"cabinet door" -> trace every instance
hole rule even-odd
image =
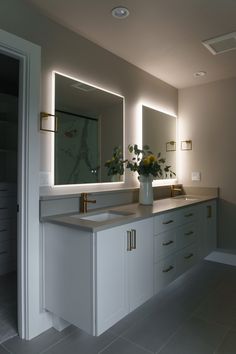
[[[96,276],[97,280],[96,285],[96,294],[97,310],[96,314],[97,322],[97,327],[96,334],[99,335],[118,321],[128,313],[128,304],[127,281],[128,274],[127,265],[127,233],[126,235],[127,225],[116,227],[106,230],[97,233],[97,241]]]
[[[132,224],[131,226],[134,234],[133,236],[137,236],[133,246],[135,249],[128,253],[129,278],[128,280],[130,312],[153,296],[154,292],[153,279],[153,267],[154,269],[153,260],[153,218],[149,218]]]
[[[216,214],[217,210],[216,205],[216,200],[205,203],[204,204],[204,246],[205,256],[207,255],[216,248]]]

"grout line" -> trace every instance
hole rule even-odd
[[[77,329],[75,328],[72,332],[67,335],[63,336],[63,337],[54,343],[50,345],[46,348],[40,352],[38,353],[41,354],[46,353],[48,350],[52,348],[56,345],[60,343],[64,340],[68,338],[69,337],[74,334],[74,333]]]
[[[161,353],[160,352],[171,340],[177,333],[178,332],[185,326],[187,321],[189,321],[192,316],[192,312],[190,315],[190,316],[185,319],[182,324],[180,324],[174,332],[170,335],[166,341],[158,350],[155,354]]]
[[[151,351],[148,349],[134,342],[127,338],[125,338],[119,337],[122,339],[132,344],[141,349],[147,351],[145,352],[152,354],[156,354],[152,351]]]
[[[3,344],[0,344],[0,348],[1,347],[8,353],[13,354],[15,353],[13,353],[6,348]]]
[[[115,339],[113,340],[98,352],[97,354],[100,354],[104,352],[104,350],[105,350],[111,345],[119,339],[118,335],[117,337],[113,338]]]
[[[222,339],[216,348],[213,354],[217,354],[218,350],[223,342],[224,342],[225,339],[228,334],[233,326],[232,324],[231,328],[230,326],[228,330],[227,329],[223,337],[222,338]]]

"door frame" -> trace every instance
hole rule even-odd
[[[0,30],[0,51],[1,53],[19,60],[20,64],[19,86],[18,131],[18,167],[17,190],[17,202],[19,206],[19,211],[17,217],[17,277],[18,281],[17,288],[18,316],[18,330],[20,338],[30,339],[39,334],[50,326],[45,318],[45,313],[40,315],[40,266],[39,213],[39,187],[40,183],[39,179],[40,163],[39,153],[40,149],[39,124],[40,77],[41,63],[41,47],[25,40],[5,31]]]

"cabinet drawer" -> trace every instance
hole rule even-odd
[[[180,249],[185,247],[197,241],[197,226],[195,222],[192,222],[178,228],[177,232],[177,236],[176,240],[177,244],[177,248]]]
[[[177,267],[176,256],[174,255],[166,258],[158,263],[154,265],[154,288],[155,294],[157,293],[164,288],[170,283],[177,277]]]
[[[157,234],[161,232],[167,231],[177,226],[178,220],[178,213],[176,212],[167,212],[169,213],[165,213],[155,216],[154,219],[154,234]]]
[[[6,241],[0,242],[0,264],[3,263],[10,261],[11,261],[14,259],[16,259],[16,240],[10,240]]]
[[[183,224],[191,222],[194,220],[196,220],[198,217],[199,211],[198,213],[198,209],[195,205],[194,207],[190,207],[184,208],[179,210],[179,220],[180,224]]]
[[[4,183],[0,183],[0,197],[4,197],[12,195],[16,195],[16,184]]]
[[[6,220],[2,219],[4,220],[0,220],[0,242],[3,241],[7,240],[11,238],[16,238],[16,220],[12,219],[10,220]]]
[[[16,270],[17,268],[16,260],[14,261],[9,261],[1,263],[0,264],[0,276]]]
[[[180,275],[186,271],[194,265],[198,260],[198,255],[197,244],[192,244],[194,245],[189,246],[182,250],[177,254],[177,269],[178,275]]]
[[[14,197],[1,197],[0,200],[0,219],[6,219],[14,217],[16,213],[16,198]]]
[[[170,231],[163,232],[154,237],[154,261],[155,263],[169,255],[176,251],[176,231],[174,230],[168,230]]]

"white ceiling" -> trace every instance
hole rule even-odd
[[[49,17],[113,53],[160,79],[178,88],[188,87],[221,79],[236,76],[236,50],[216,55],[212,55],[202,44],[201,41],[217,36],[236,31],[236,0],[125,0],[121,1],[111,0],[26,0],[38,8],[42,12]],[[126,6],[130,12],[130,16],[122,20],[114,19],[111,15],[111,9],[118,5]],[[192,73],[201,70],[206,71],[208,76],[195,78]]]

